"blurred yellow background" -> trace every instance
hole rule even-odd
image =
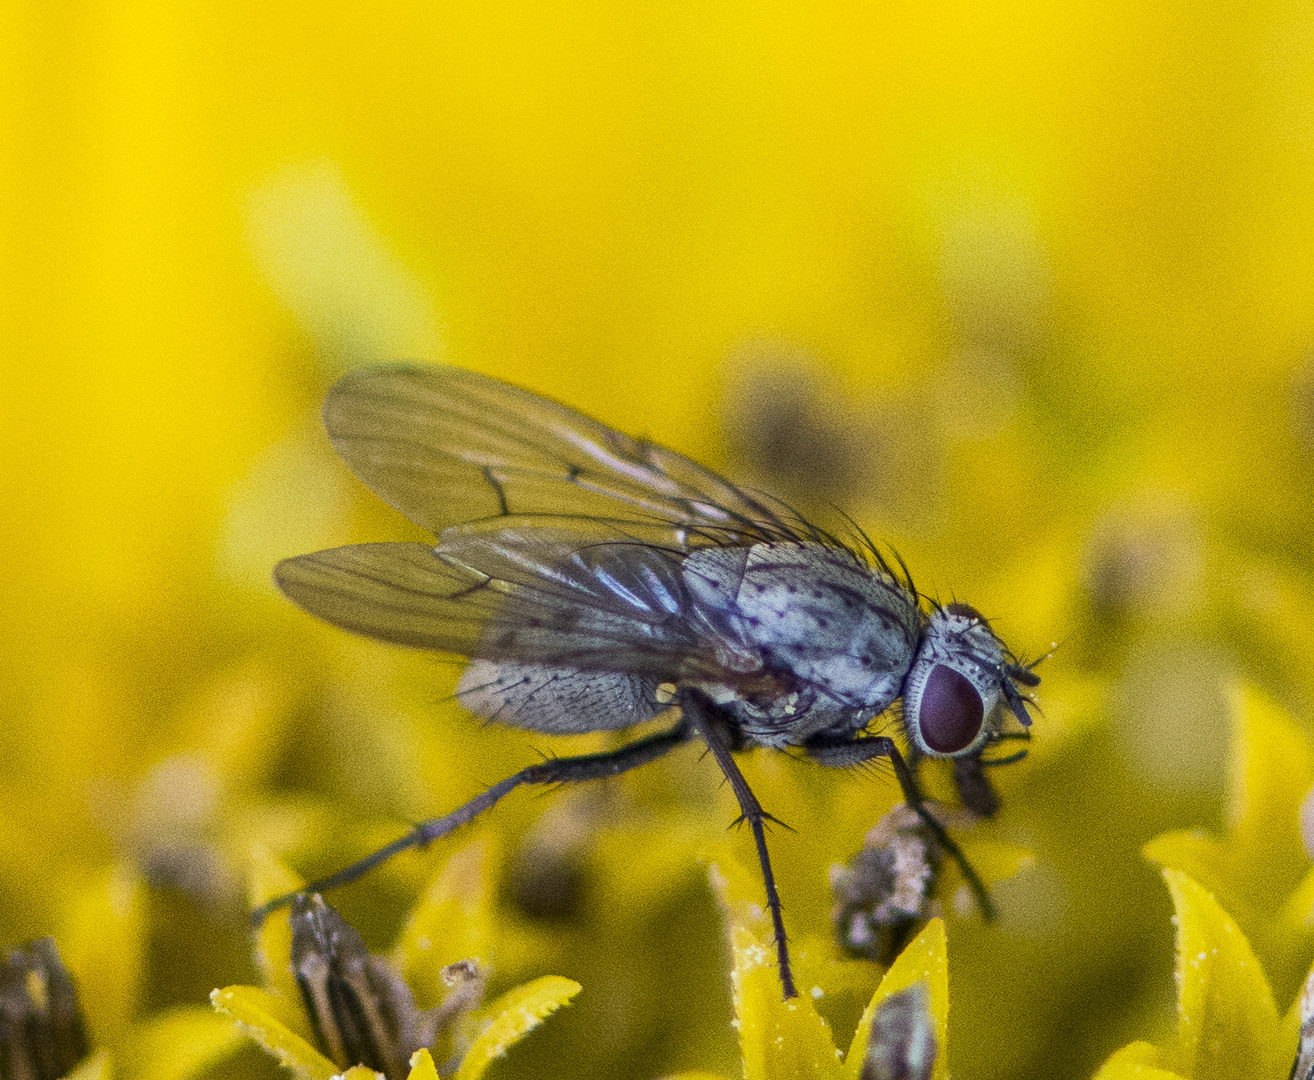
[[[965,1077],[1088,1076],[1115,1047],[1173,1022],[1169,896],[1138,850],[1156,831],[1221,823],[1227,680],[1240,675],[1268,688],[1306,728],[1314,710],[1314,255],[1314,14],[1298,3],[878,4],[38,4],[16,0],[0,10],[0,555],[5,659],[0,697],[0,931],[8,942],[55,931],[72,895],[119,863],[155,882],[138,1014],[249,975],[239,886],[254,839],[311,873],[335,866],[334,828],[391,834],[405,818],[440,812],[524,762],[547,740],[481,728],[447,703],[451,669],[319,627],[276,595],[268,573],[277,559],[342,542],[415,535],[346,474],[317,427],[322,392],[349,367],[396,357],[454,363],[514,381],[826,512],[835,502],[902,553],[925,592],[972,601],[1021,655],[1046,659],[1031,761],[1009,770],[996,835],[1032,847],[1038,865],[1000,888],[1001,925],[949,924],[951,1064]],[[649,1076],[696,1067],[737,1075],[726,960],[715,905],[692,862],[657,902],[574,935],[545,968],[583,983],[581,998],[499,1066],[505,1075]],[[824,889],[840,840],[810,837],[833,803],[783,814],[770,786],[790,763],[753,762],[761,800],[800,832],[775,835],[792,934],[826,934]],[[624,790],[709,807],[715,831],[733,817],[695,753]],[[895,796],[882,778],[798,770],[839,803],[871,799],[844,833],[853,843]],[[487,829],[515,839],[553,804],[526,796]],[[394,879],[391,916],[342,902],[384,944],[408,896]],[[692,945],[668,965],[660,948],[626,950],[626,934],[661,941],[675,925]],[[1274,984],[1284,1009],[1311,957],[1302,954]],[[592,902],[607,908],[606,855],[600,855]],[[412,884],[444,856],[413,857]]]

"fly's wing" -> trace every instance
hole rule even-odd
[[[323,409],[325,427],[339,454],[361,480],[403,515],[438,535],[453,524],[505,515],[565,515],[668,523],[668,542],[689,547],[796,537],[800,525],[688,458],[656,444],[633,439],[556,402],[480,374],[452,367],[383,367],[349,374],[330,391]]]
[[[407,646],[467,655],[501,600],[495,590],[485,587],[477,576],[446,565],[436,558],[434,548],[418,543],[376,543],[340,547],[284,560],[275,567],[275,582],[287,596],[306,611],[337,626],[373,638]]]
[[[405,515],[441,536],[437,549],[418,544],[369,544],[335,549],[286,560],[275,571],[279,586],[294,602],[326,621],[373,638],[502,665],[530,665],[562,674],[592,672],[665,682],[704,677],[735,679],[693,608],[683,576],[683,561],[696,548],[812,538],[805,528],[678,453],[634,440],[559,404],[489,378],[458,369],[394,367],[348,375],[330,393],[323,408],[326,427],[340,455],[363,481]],[[538,723],[543,716],[528,708],[523,713]],[[498,667],[497,690],[508,671]]]
[[[303,609],[342,628],[384,641],[493,661],[512,661],[585,671],[649,675],[661,680],[676,679],[701,649],[689,621],[682,618],[688,602],[680,576],[679,556],[648,545],[585,540],[550,531],[544,536],[473,539],[460,548],[466,559],[458,562],[438,549],[415,543],[382,543],[346,546],[283,561],[274,572],[280,588]],[[490,567],[505,566],[504,576],[494,577],[469,565],[475,558]],[[558,562],[554,558],[556,546],[577,558]],[[547,558],[540,568],[533,560]]]

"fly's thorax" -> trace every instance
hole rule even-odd
[[[912,661],[922,619],[914,595],[901,582],[867,564],[847,549],[822,543],[781,543],[699,551],[685,559],[685,585],[702,620],[718,637],[728,659],[722,670],[735,673],[721,684],[700,687],[744,724],[745,730],[760,741],[795,743],[821,730],[859,729],[870,717],[888,707],[898,695]]]
[[[951,604],[934,611],[927,622],[926,631],[904,685],[904,720],[909,736],[922,754],[935,757],[956,757],[979,750],[1002,727],[1008,665],[1003,646],[983,617],[967,604]]]

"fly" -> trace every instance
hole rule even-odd
[[[757,747],[799,751],[825,765],[852,766],[880,757],[889,759],[906,801],[946,854],[958,863],[986,919],[995,913],[983,882],[924,802],[914,770],[920,757],[956,758],[960,792],[981,813],[994,807],[981,767],[1021,757],[983,757],[992,745],[1011,736],[1008,717],[1029,728],[1026,693],[1040,678],[1012,654],[975,609],[957,602],[942,606],[919,594],[901,561],[895,567],[865,535],[849,543],[809,523],[778,502],[742,489],[673,450],[626,436],[561,404],[489,377],[456,368],[395,366],[352,372],[330,391],[322,412],[329,438],[355,475],[397,510],[438,537],[438,543],[375,543],[342,547],[285,560],[274,572],[281,590],[306,611],[340,627],[375,639],[469,658],[456,693],[473,713],[515,727],[560,734],[627,728],[670,712],[672,726],[607,752],[545,760],[512,775],[445,816],[420,823],[390,845],[306,888],[318,892],[354,881],[398,852],[427,844],[464,825],[520,785],[574,782],[616,775],[652,761],[695,737],[705,742],[732,789],[757,847],[785,998],[796,996],[779,899],[765,842],[766,814],[736,764],[734,752]],[[910,759],[892,738],[867,729],[898,701]],[[293,900],[284,895],[256,910],[257,920]]]

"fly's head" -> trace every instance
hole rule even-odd
[[[1013,658],[982,615],[966,604],[952,603],[934,610],[903,687],[904,721],[910,738],[922,754],[934,757],[961,757],[975,752],[1000,733],[1010,712],[1025,727],[1031,726],[1023,689],[1037,686],[1040,678]]]

